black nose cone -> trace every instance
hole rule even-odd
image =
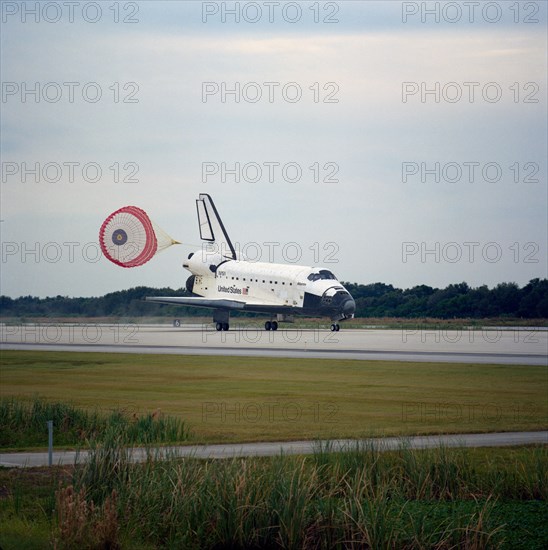
[[[356,305],[354,300],[351,296],[344,302],[342,310],[344,314],[348,315],[353,314],[355,313]]]

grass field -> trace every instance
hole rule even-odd
[[[0,396],[66,402],[91,410],[99,409],[108,412],[114,409],[141,415],[158,411],[185,420],[193,435],[193,441],[216,442],[232,442],[397,435],[546,429],[548,414],[548,370],[541,366],[432,363],[306,359],[223,357],[16,351],[2,351],[0,377]]]
[[[0,469],[0,545],[2,549],[91,548],[146,549],[175,548],[395,548],[540,549],[547,546],[548,446],[501,449],[435,449],[418,451],[405,448],[387,453],[367,444],[333,455],[320,449],[312,457],[278,457],[205,461],[188,459],[132,464],[124,448],[132,444],[129,430],[109,429],[101,441],[92,441],[90,461],[80,466],[48,469]],[[0,394],[16,417],[22,400],[36,408],[39,397],[49,402],[62,418],[80,415],[79,407],[90,411],[89,422],[98,422],[95,416],[120,411],[129,417],[165,414],[184,421],[186,440],[207,442],[356,437],[372,435],[546,429],[548,413],[548,371],[543,366],[388,362],[370,361],[10,351],[1,353]],[[49,409],[40,400],[41,422]]]

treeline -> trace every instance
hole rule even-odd
[[[403,290],[384,283],[377,283],[365,285],[356,283],[343,283],[356,300],[356,317],[388,317],[417,318],[421,317],[448,318],[520,317],[525,318],[548,318],[548,279],[536,278],[521,288],[515,283],[501,283],[490,289],[485,285],[473,289],[466,283],[452,284],[443,289],[422,285]],[[157,304],[143,301],[146,296],[184,296],[188,294],[184,288],[175,289],[165,288],[158,289],[143,286],[111,293],[102,297],[74,298],[60,296],[44,298],[27,296],[14,299],[0,295],[0,312],[3,317],[115,317],[209,315],[205,309]]]
[[[490,289],[485,285],[473,289],[466,283],[451,284],[442,290],[425,285],[421,285],[404,290],[382,283],[363,285],[355,283],[344,283],[356,301],[356,317],[394,317],[409,318],[430,317],[446,319],[453,318],[517,317],[526,318],[548,318],[548,279],[532,279],[523,289],[514,283],[501,283]]]
[[[184,288],[175,289],[140,286],[131,289],[113,292],[100,297],[81,297],[73,298],[61,296],[42,298],[27,296],[14,299],[4,296],[0,296],[0,312],[3,317],[67,317],[71,316],[104,317],[167,316],[204,314],[204,309],[157,304],[144,301],[146,296],[190,296]]]

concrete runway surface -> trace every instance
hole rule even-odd
[[[492,447],[537,444],[548,444],[548,431],[536,432],[509,432],[478,434],[460,434],[407,437],[403,438],[393,437],[358,440],[305,441],[244,443],[153,448],[148,450],[141,448],[135,448],[129,451],[131,460],[135,462],[143,462],[150,456],[159,458],[174,457],[182,458],[191,457],[200,459],[268,456],[304,454],[311,454],[321,448],[333,452],[354,448],[357,444],[375,446],[381,450],[392,450],[404,446],[414,449],[432,448],[442,445],[449,447]],[[44,452],[0,453],[0,467],[36,467],[48,465],[48,453]],[[52,465],[71,465],[77,462],[84,462],[88,456],[88,451],[55,451],[53,455]]]
[[[340,332],[332,332],[326,327],[315,329],[281,328],[276,332],[263,330],[258,319],[256,328],[239,327],[234,319],[229,332],[216,332],[211,325],[184,325],[176,328],[170,325],[118,324],[40,324],[0,325],[0,349],[68,351],[215,355],[294,357],[444,362],[548,365],[548,329],[535,327],[491,328],[482,330],[410,329],[393,330],[377,329],[347,329],[343,326]]]

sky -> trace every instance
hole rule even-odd
[[[348,1],[326,2],[172,2],[2,2],[1,41],[1,293],[10,296],[95,296],[140,285],[180,288],[190,274],[180,265],[190,252],[200,246],[195,204],[199,193],[210,193],[233,242],[255,260],[328,266],[340,280],[367,284],[381,281],[404,289],[423,284],[439,287],[464,281],[473,286],[513,282],[523,285],[533,278],[547,276],[547,3]],[[142,267],[123,269],[100,254],[97,235],[103,220],[112,212],[126,205],[137,205],[182,245],[168,248]]]

